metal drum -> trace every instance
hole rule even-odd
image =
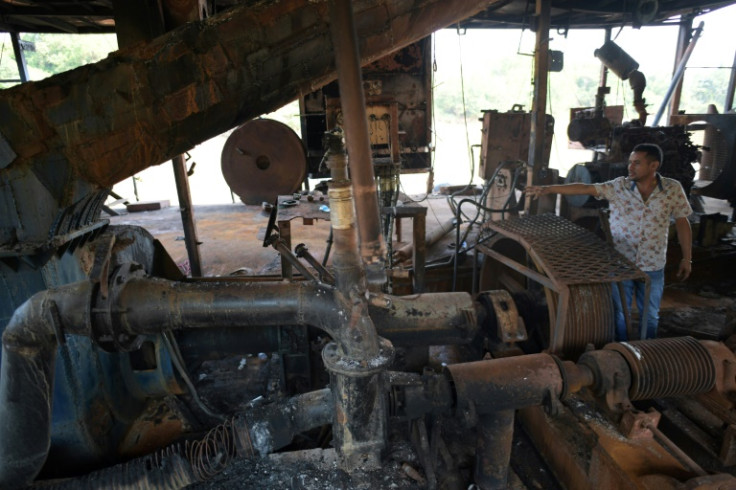
[[[223,148],[221,162],[222,173],[231,190],[246,204],[260,204],[265,201],[271,203],[275,201],[278,195],[291,194],[299,188],[306,175],[306,154],[300,137],[288,126],[278,121],[267,119],[255,119],[242,125],[229,136]]]

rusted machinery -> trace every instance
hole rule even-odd
[[[306,174],[306,157],[301,140],[297,134],[285,124],[269,119],[255,119],[242,125],[231,134],[223,148],[221,161],[223,175],[231,190],[239,196],[244,203],[249,204],[274,203],[279,195],[291,194],[300,188]]]
[[[594,161],[576,165],[567,177],[567,182],[600,182],[625,175],[628,156],[634,146],[645,142],[658,144],[662,149],[664,158],[659,172],[664,176],[678,180],[689,197],[697,174],[692,164],[701,164],[700,180],[704,182],[692,192],[693,196],[705,196],[729,201],[733,208],[734,198],[734,176],[736,161],[733,148],[736,119],[732,114],[671,114],[669,126],[646,126],[647,115],[643,93],[646,83],[644,77],[637,69],[640,65],[609,39],[595,54],[605,66],[624,80],[629,80],[634,94],[634,106],[639,115],[638,119],[622,124],[620,108],[604,107],[606,77],[602,75],[601,82],[596,99],[596,107],[572,113],[568,131],[569,139],[597,152]],[[580,196],[573,196],[565,201],[573,207],[597,207],[592,201]],[[693,131],[704,131],[703,145],[693,144],[692,136]],[[694,39],[689,46],[690,51],[703,25],[695,31]],[[606,116],[617,114],[617,121]]]
[[[386,248],[381,227],[354,21],[357,17],[364,62],[488,6],[486,1],[361,2],[354,16],[348,0],[325,2],[259,2],[161,36],[143,48],[124,50],[96,65],[6,92],[1,100],[0,266],[3,344],[0,372],[0,488],[17,488],[33,484],[66,488],[179,488],[207,481],[241,459],[265,459],[278,450],[295,455],[293,461],[333,456],[345,489],[355,487],[352,477],[397,461],[411,478],[393,482],[408,488],[507,488],[512,485],[581,488],[733,488],[736,357],[728,344],[685,337],[614,344],[607,295],[615,281],[638,275],[625,260],[588,232],[558,218],[536,217],[488,224],[487,256],[500,259],[491,290],[474,297],[463,291],[398,296],[384,293]],[[228,277],[184,279],[161,246],[140,227],[110,227],[98,214],[109,184],[181,152],[196,141],[233,126],[333,77],[333,50],[346,138],[331,132],[326,157],[330,178],[328,198],[334,241],[331,270],[304,274],[301,281],[261,281]],[[673,441],[650,406],[684,397],[700,404],[691,411],[709,431],[703,447],[718,444],[718,454],[703,455]],[[518,418],[550,469],[526,476],[513,457]],[[525,293],[543,290],[548,302],[525,303]],[[543,308],[546,324],[532,314]],[[246,31],[244,24],[266,27]]]

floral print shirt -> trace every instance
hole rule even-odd
[[[643,271],[654,271],[663,269],[665,265],[670,218],[676,219],[689,216],[692,211],[682,187],[677,180],[663,177],[657,174],[657,185],[647,200],[643,200],[635,182],[623,177],[595,185],[598,199],[605,199],[609,201],[611,233],[616,250],[633,262]]]

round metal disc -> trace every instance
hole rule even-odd
[[[565,179],[565,183],[582,183],[589,184],[593,183],[593,178],[587,167],[583,164],[576,164],[569,171]],[[588,195],[565,195],[564,197],[571,206],[578,207],[582,207],[592,198]]]
[[[229,136],[223,148],[221,159],[221,167],[224,178],[233,192],[238,195],[245,204],[260,204],[264,202],[274,203],[278,195],[290,195],[299,188],[306,175],[306,155],[301,139],[291,128],[280,122],[268,119],[256,119],[243,124]]]

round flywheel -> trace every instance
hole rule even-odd
[[[298,190],[306,175],[307,164],[305,151],[301,139],[291,128],[280,122],[268,119],[256,119],[243,124],[229,136],[223,148],[221,159],[222,174],[231,189],[246,204],[260,204],[265,201],[273,204],[278,195],[288,195]]]

